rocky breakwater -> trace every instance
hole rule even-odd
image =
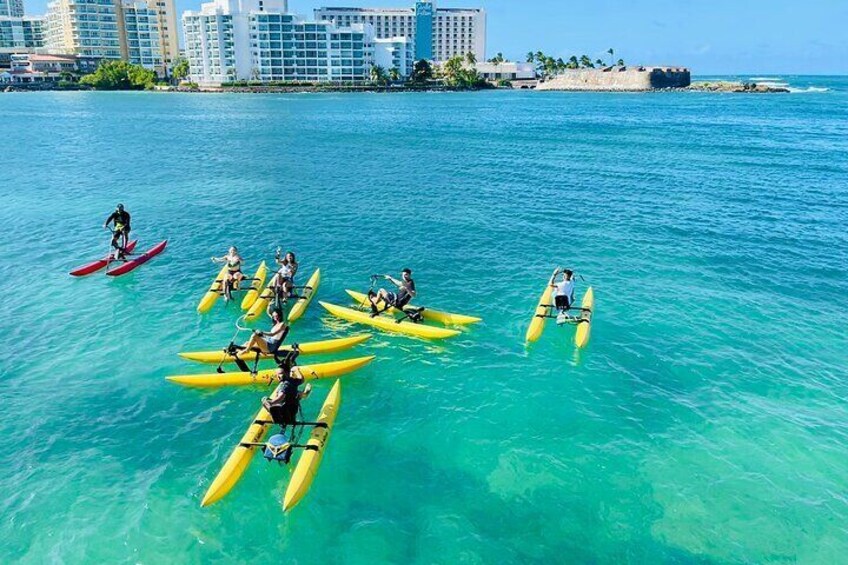
[[[789,89],[783,86],[777,86],[766,84],[759,84],[752,82],[722,81],[698,81],[690,85],[688,89],[693,91],[706,92],[748,93],[790,93]]]

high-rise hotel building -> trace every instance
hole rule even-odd
[[[158,28],[158,32],[161,44],[161,53],[164,65],[170,69],[180,57],[180,53],[178,24],[175,6],[175,0],[147,0],[148,8],[154,11],[156,15]]]
[[[400,76],[409,76],[412,64],[412,46],[404,36],[375,41],[371,26],[363,23],[340,27],[330,22],[310,22],[287,12],[286,0],[216,0],[202,4],[200,11],[190,11],[183,14],[186,58],[189,62],[191,81],[204,85],[216,85],[224,82],[243,81],[315,83],[361,83],[369,80],[372,66],[379,65],[386,70],[396,68]]]
[[[46,48],[52,53],[107,59],[122,59],[164,74],[170,62],[177,58],[179,51],[177,40],[173,0],[53,0],[48,4]]]
[[[36,16],[26,16],[16,17],[0,16],[0,52],[7,53],[30,52],[43,47],[45,43],[46,23],[44,17]]]
[[[414,56],[416,60],[425,59],[439,62],[447,60],[456,55],[464,56],[472,52],[480,62],[485,59],[486,45],[486,12],[482,9],[458,9],[438,8],[433,1],[419,1],[411,8],[364,8],[328,7],[316,9],[314,13],[316,21],[330,21],[342,27],[360,23],[371,24],[374,29],[375,37],[379,39],[405,35],[415,45]]]
[[[121,52],[121,58],[132,63],[150,69],[164,70],[158,16],[156,11],[150,8],[147,2],[138,1],[134,2],[123,2],[118,4]]]
[[[47,47],[51,53],[76,55],[107,59],[121,59],[121,41],[119,33],[118,8],[115,0],[54,0],[48,4],[47,20],[48,24]]]
[[[45,18],[40,16],[24,16],[23,0],[0,0],[0,66],[6,67],[10,65],[12,53],[31,53],[38,49],[43,48],[45,43],[46,23]]]
[[[10,17],[19,18],[24,16],[23,0],[0,0],[0,17]]]

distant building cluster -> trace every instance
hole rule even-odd
[[[471,53],[481,59],[486,55],[486,17],[483,9],[440,9],[431,1],[419,1],[411,8],[355,8],[333,7],[316,9],[312,22],[288,12],[287,0],[215,0],[202,5],[201,10],[184,12],[185,51],[190,67],[192,80],[204,86],[236,81],[338,83],[360,83],[368,80],[372,67],[379,66],[402,77],[410,76],[414,60],[444,61],[456,55]]]
[[[77,72],[88,67],[91,60],[125,60],[155,71],[164,76],[180,55],[177,24],[174,0],[51,0],[46,16],[25,16],[22,0],[0,0],[0,67],[9,67],[8,73],[16,82],[30,82],[47,78],[45,73],[36,72],[31,61],[43,61],[48,68],[48,61],[81,59],[71,68],[66,64],[61,65],[64,72]]]
[[[422,59],[438,63],[456,56],[474,55],[482,64],[486,51],[486,12],[481,9],[439,9],[434,1],[417,1],[407,8],[366,8],[328,7],[315,9],[312,21],[288,12],[288,0],[213,0],[181,15],[185,50],[180,49],[174,0],[50,0],[46,16],[25,16],[23,0],[0,0],[0,67],[9,69],[0,78],[22,82],[38,80],[57,73],[40,73],[35,69],[67,70],[75,59],[77,72],[100,60],[124,60],[166,76],[181,57],[188,61],[190,80],[206,86],[238,81],[309,83],[361,83],[367,81],[376,65],[395,77],[409,77],[415,61]]]
[[[355,24],[367,24],[373,28],[374,38],[385,39],[396,37],[406,37],[414,46],[415,60],[445,61],[456,55],[464,56],[469,53],[474,54],[477,59],[482,61],[485,57],[486,47],[486,15],[483,9],[449,9],[437,8],[433,2],[419,0],[413,8],[349,8],[341,7],[319,8],[314,11],[315,19],[319,21],[330,21],[345,28]]]
[[[376,39],[371,27],[362,24],[340,27],[328,21],[309,22],[287,12],[286,0],[216,0],[202,5],[201,10],[184,12],[185,52],[189,63],[192,80],[201,84],[210,85],[233,81],[355,83],[367,80],[373,65],[398,68],[404,75],[411,71],[414,56],[409,41],[403,37]]]

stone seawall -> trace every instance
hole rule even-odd
[[[687,88],[691,83],[691,75],[689,69],[682,67],[620,67],[616,66],[597,69],[581,69],[567,70],[538,84],[536,90],[573,91],[608,91],[635,92],[671,88]]]

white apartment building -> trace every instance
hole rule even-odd
[[[120,37],[121,49],[121,58],[131,63],[164,73],[163,60],[159,30],[159,22],[157,12],[153,9],[149,8],[148,3],[141,1],[131,3],[119,4],[119,9],[121,29]]]
[[[365,23],[373,25],[375,37],[379,39],[401,36],[407,36],[415,47],[413,56],[417,60],[424,59],[439,62],[445,61],[456,55],[464,56],[468,53],[473,53],[479,62],[485,60],[486,44],[486,14],[484,9],[455,9],[437,8],[434,1],[420,1],[410,8],[361,8],[333,7],[317,8],[314,13],[316,21],[331,21],[340,26],[347,26],[358,23]]]
[[[500,63],[484,62],[478,61],[475,66],[478,73],[481,77],[489,81],[508,80],[528,80],[536,78],[536,68],[533,63],[529,63],[506,61]]]
[[[47,48],[51,53],[77,55],[110,59],[121,59],[121,44],[118,8],[115,0],[53,0],[48,4],[47,23]]]
[[[29,16],[17,17],[0,16],[0,52],[12,53],[17,52],[32,52],[36,49],[44,47],[45,41],[46,21],[44,17]]]
[[[275,81],[321,83],[360,83],[368,80],[374,56],[373,36],[370,27],[361,24],[348,27],[338,27],[328,22],[307,22],[297,16],[288,13],[286,0],[217,0],[203,4],[199,12],[184,12],[183,17],[186,57],[189,61],[191,81],[204,85],[218,85],[223,82],[242,81]]]
[[[19,18],[24,16],[23,0],[0,0],[0,17],[12,17]]]
[[[407,37],[403,36],[389,38],[373,39],[373,64],[380,66],[388,72],[392,69],[396,69],[400,78],[405,78],[412,74],[414,63],[414,45]]]

